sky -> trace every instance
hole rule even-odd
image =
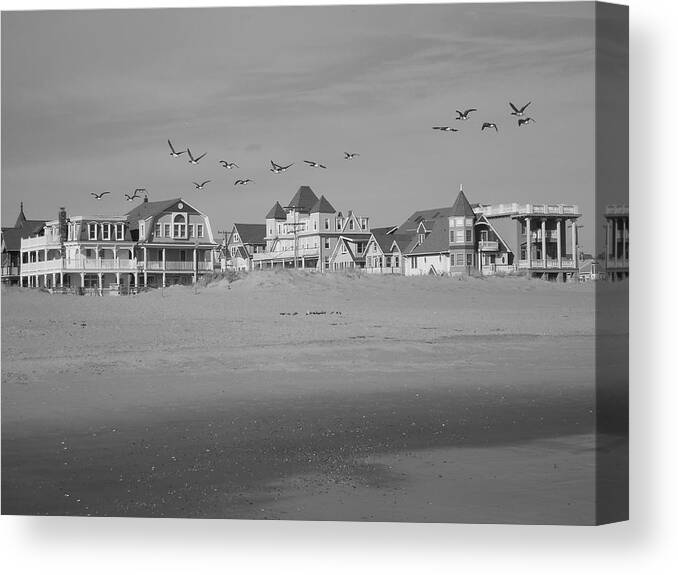
[[[319,197],[323,193],[336,209],[369,217],[372,227],[401,224],[413,211],[452,205],[461,184],[471,203],[578,203],[582,212],[580,238],[585,251],[592,250],[595,177],[595,32],[593,3],[567,3],[288,7],[6,12],[2,13],[2,226],[13,225],[22,200],[28,219],[53,219],[62,205],[73,215],[126,213],[132,207],[122,195],[142,186],[153,200],[181,197],[209,215],[215,234],[236,222],[261,223],[276,200],[285,206],[300,185],[309,185]],[[208,155],[196,166],[189,165],[185,154],[176,160],[169,156],[168,137],[177,148]],[[519,129],[508,102],[524,105],[535,122]],[[478,108],[467,122],[455,121],[455,109]],[[270,161],[295,165],[282,175],[269,172]],[[498,123],[499,133],[479,129],[485,120]],[[455,134],[431,130],[441,124],[460,129]],[[241,168],[226,171],[218,160],[235,161]],[[327,164],[327,170],[309,168],[303,159]],[[251,186],[233,186],[239,177],[255,179]],[[344,151],[361,154],[354,161],[343,160]],[[112,191],[98,203],[90,193]],[[213,180],[201,192],[192,183]]]

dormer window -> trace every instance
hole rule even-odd
[[[101,239],[104,240],[109,240],[111,239],[110,228],[110,224],[106,223],[102,224],[101,225]]]
[[[120,223],[121,224],[116,224],[115,229],[116,236],[115,239],[120,241],[124,240],[124,235],[125,231],[124,224]]]
[[[343,222],[342,218],[337,218],[336,220],[336,224],[337,230],[341,230],[342,226],[343,226]]]
[[[161,223],[156,223],[155,226],[155,236],[157,237],[161,237],[162,235],[162,227]]]
[[[89,223],[88,226],[88,239],[91,240],[96,240],[97,238],[97,224],[95,223]]]
[[[145,240],[146,235],[145,228],[145,221],[141,220],[140,222],[139,220],[139,238],[143,240]]]
[[[175,214],[173,220],[173,238],[178,239],[186,239],[187,235],[187,228],[186,219],[185,215],[181,214]]]
[[[354,221],[352,218],[349,222],[349,228],[350,230],[354,230]]]
[[[360,224],[361,222],[361,228],[362,230],[366,230],[367,228],[367,220],[366,218],[362,218]]]
[[[420,245],[423,244],[426,236],[425,237],[425,233],[420,233],[419,236],[419,243]]]

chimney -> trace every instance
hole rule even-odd
[[[147,203],[148,201],[148,196],[146,196],[148,195],[144,196],[143,203]]]

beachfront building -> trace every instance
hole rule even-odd
[[[369,219],[349,211],[346,216],[336,210],[324,196],[317,197],[309,186],[301,186],[286,206],[276,202],[266,215],[265,246],[262,252],[254,253],[252,257],[253,268],[258,270],[292,268],[309,269],[321,271],[352,268],[362,268],[365,264],[365,249],[370,236]]]
[[[266,242],[266,224],[252,224],[238,223],[233,225],[232,231],[229,234],[224,255],[225,259],[225,268],[240,271],[251,271],[253,268],[253,258],[254,254],[265,252]]]
[[[384,262],[398,262],[399,266],[390,272],[408,275],[478,273],[485,275],[523,271],[530,277],[540,277],[546,279],[576,279],[578,275],[577,254],[577,220],[581,215],[576,205],[556,204],[502,204],[494,205],[470,204],[461,188],[452,206],[418,211],[413,214],[398,228],[380,228],[374,231],[367,248],[366,271],[373,273],[384,273],[387,268]]]
[[[607,273],[607,277],[613,281],[628,278],[629,274],[629,209],[628,205],[610,205],[606,207],[605,216],[606,221],[605,228],[605,268]]]
[[[44,228],[45,220],[28,220],[24,213],[23,202],[20,203],[20,210],[17,219],[13,227],[3,227],[1,231],[2,259],[2,264],[1,278],[2,284],[11,285],[19,285],[21,277],[21,239],[42,233]]]
[[[214,270],[214,252],[216,247],[208,217],[180,198],[150,203],[146,200],[125,215],[112,215],[68,216],[65,209],[61,208],[57,219],[45,222],[41,232],[21,240],[21,285],[28,287],[60,288],[81,291],[121,293],[141,287],[153,287],[193,283],[202,275]]]

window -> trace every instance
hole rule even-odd
[[[390,256],[386,256],[385,259],[385,267],[391,267],[391,258]]]
[[[101,225],[101,239],[104,240],[109,240],[111,239],[110,234],[110,224],[106,223],[102,224]]]
[[[459,229],[461,230],[456,230],[455,235],[455,239],[456,243],[463,243],[465,234],[463,229]]]
[[[474,220],[473,218],[466,218],[466,226],[468,227],[473,226]]]
[[[416,269],[418,265],[417,258],[418,260],[417,256],[413,256],[411,259],[412,263],[412,268],[415,269]]]
[[[238,233],[234,233],[233,236],[233,242],[240,242],[240,237]]]
[[[204,225],[202,224],[197,224],[197,237],[202,238],[204,237]]]
[[[116,227],[116,240],[124,240],[124,235],[125,231],[124,224],[117,224]]]
[[[420,233],[418,237],[418,242],[420,245],[424,243],[425,238],[425,234],[424,233]]]
[[[354,221],[352,218],[349,222],[349,228],[350,230],[354,230]]]
[[[465,261],[464,254],[462,253],[456,253],[456,257],[455,264],[457,266],[463,266]]]
[[[329,257],[325,257],[324,262],[325,269],[329,269],[330,265],[329,261]]]
[[[394,267],[398,268],[399,266],[399,256],[394,256]]]
[[[143,221],[139,221],[139,236],[141,239],[145,239],[146,235],[145,230],[145,221],[141,220]]]
[[[160,223],[156,223],[155,226],[155,236],[157,237],[161,237],[162,235],[162,227]]]
[[[457,227],[463,227],[464,225],[464,218],[462,217],[456,217],[455,220],[455,224],[453,224]]]
[[[324,244],[325,249],[330,249],[330,239],[325,237]]]
[[[329,218],[325,218],[324,221],[324,228],[325,230],[329,230],[330,228],[330,223]]]
[[[195,224],[190,224],[188,227],[188,235],[189,239],[195,237]]]
[[[268,230],[268,235],[271,236],[273,232],[273,230],[274,229],[270,228]]]
[[[480,233],[480,240],[484,242],[488,240],[488,231],[486,230],[481,230]]]
[[[341,218],[337,218],[336,220],[336,224],[337,230],[341,230],[343,224],[343,220]]]
[[[361,221],[361,228],[362,230],[366,230],[367,228],[367,220],[366,218],[362,218]]]
[[[466,256],[466,265],[468,266],[472,266],[473,264],[473,254],[467,253]]]
[[[187,232],[187,228],[186,219],[184,215],[180,214],[176,214],[173,219],[173,237],[182,239],[186,237]]]
[[[169,223],[165,223],[163,224],[164,232],[164,236],[166,237],[170,237],[171,226]]]
[[[472,241],[472,230],[468,229],[465,232],[465,239],[467,243],[473,242]]]
[[[342,242],[341,251],[342,254],[346,254],[347,252],[347,247],[345,242]]]
[[[313,230],[316,231],[317,231],[317,221],[314,220],[313,223]]]
[[[231,257],[235,257],[237,249],[237,247],[232,245],[230,249]]]
[[[88,239],[91,240],[96,240],[97,238],[97,224],[95,223],[89,223],[88,226]]]

